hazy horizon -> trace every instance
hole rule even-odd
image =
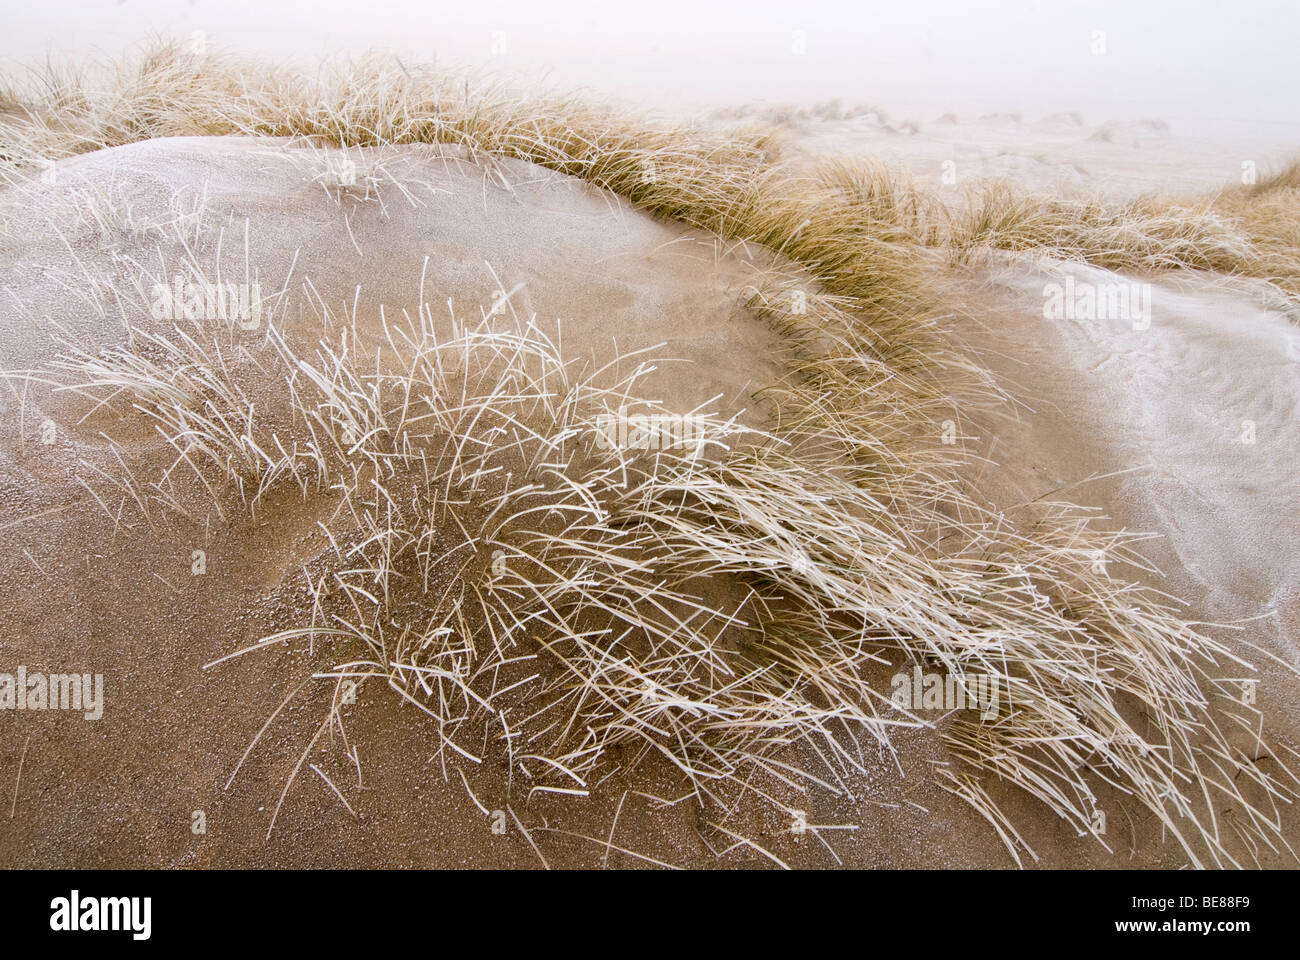
[[[661,110],[685,112],[748,102],[813,102],[830,98],[881,105],[902,119],[930,120],[941,113],[1021,112],[1028,120],[1059,111],[1080,111],[1089,123],[1160,118],[1179,135],[1260,140],[1299,146],[1300,75],[1290,58],[1300,27],[1300,5],[1291,0],[1251,0],[1228,7],[1211,2],[1131,4],[1105,0],[1051,4],[1026,0],[996,3],[913,0],[907,3],[779,3],[766,0],[700,5],[672,0],[634,11],[578,0],[543,9],[522,0],[430,4],[377,0],[359,10],[343,0],[310,3],[239,0],[72,0],[63,4],[24,10],[0,46],[6,71],[59,59],[115,56],[155,33],[184,39],[201,29],[209,45],[309,65],[325,55],[353,55],[374,47],[454,66],[518,74],[562,88],[585,88]]]

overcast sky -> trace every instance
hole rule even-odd
[[[411,57],[548,77],[555,87],[583,86],[665,109],[687,109],[758,100],[808,102],[831,97],[883,105],[900,118],[927,120],[949,109],[961,113],[1020,111],[1028,118],[1060,110],[1081,110],[1089,122],[1160,117],[1184,134],[1267,136],[1300,144],[1300,0],[894,0],[780,0],[556,0],[79,0],[11,4],[0,49],[6,69],[60,56],[119,53],[152,32],[186,38],[202,29],[210,44],[310,63],[324,54],[389,48]]]

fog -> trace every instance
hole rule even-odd
[[[1055,0],[924,0],[817,2],[754,0],[702,3],[683,0],[628,4],[574,0],[547,4],[517,0],[406,2],[399,0],[71,0],[54,4],[13,6],[0,51],[7,69],[62,57],[111,56],[159,33],[186,39],[201,30],[208,45],[311,64],[324,54],[345,55],[383,47],[408,57],[540,78],[559,88],[582,87],[673,113],[751,101],[810,103],[834,97],[883,106],[900,119],[928,120],[947,110],[959,113],[1019,112],[1027,118],[1076,109],[1090,122],[1160,118],[1181,135],[1300,143],[1300,73],[1295,64],[1300,17],[1298,0],[1251,0],[1217,3],[1206,0]]]

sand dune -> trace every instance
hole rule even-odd
[[[740,307],[742,290],[764,263],[760,250],[727,249],[698,231],[656,223],[612,195],[523,162],[463,160],[453,148],[354,153],[356,189],[338,183],[345,153],[230,139],[153,140],[60,163],[56,181],[9,190],[3,199],[10,308],[23,321],[4,326],[2,364],[9,370],[37,367],[73,344],[92,353],[122,343],[125,333],[112,296],[96,299],[88,277],[119,277],[139,266],[167,283],[175,270],[244,281],[246,261],[266,303],[261,322],[232,330],[232,350],[263,350],[268,324],[310,343],[326,328],[321,315],[362,317],[361,327],[377,334],[381,307],[396,322],[425,296],[444,335],[457,315],[463,324],[535,315],[579,367],[648,348],[662,361],[645,383],[668,407],[686,412],[700,406],[761,423],[751,393],[780,373],[781,344],[767,325]],[[364,824],[356,830],[322,778],[300,781],[271,845],[262,839],[282,786],[318,718],[319,696],[289,710],[249,760],[231,793],[222,789],[248,744],[302,674],[303,660],[291,656],[205,674],[201,666],[266,634],[303,611],[302,566],[323,548],[321,503],[281,503],[264,518],[225,531],[199,519],[153,530],[137,517],[118,529],[75,478],[86,460],[112,459],[99,429],[123,440],[121,423],[78,420],[71,405],[20,404],[21,388],[6,401],[3,490],[4,583],[16,615],[3,652],[34,670],[97,669],[107,673],[105,720],[80,728],[57,716],[33,714],[17,820],[5,828],[6,861],[51,865],[511,865],[537,862],[522,836],[498,837],[458,784],[454,798],[426,762],[432,746],[417,717],[381,705],[356,737],[364,766]],[[673,818],[658,818],[645,844],[664,856],[693,846]],[[590,846],[576,841],[547,847],[554,862],[590,862]],[[338,783],[357,775],[331,751],[326,775]],[[156,438],[126,431],[126,449],[166,449]],[[198,844],[188,826],[194,810],[204,810],[211,832]],[[580,820],[598,834],[612,813],[603,805]],[[16,766],[25,741],[6,736],[4,756]],[[647,813],[629,802],[624,829],[636,831]],[[490,777],[476,788],[489,801],[502,791]],[[72,224],[61,217],[69,205],[93,211]],[[206,572],[192,575],[192,551],[204,550]],[[212,684],[239,692],[235,711]],[[54,427],[46,445],[38,428],[48,418]]]
[[[33,670],[105,669],[106,717],[89,731],[56,715],[29,714],[31,740],[6,737],[3,756],[15,767],[25,749],[18,818],[4,830],[10,861],[49,866],[533,866],[537,857],[518,830],[498,836],[473,799],[496,806],[506,791],[499,770],[474,774],[472,797],[427,761],[434,744],[418,712],[388,702],[380,690],[360,697],[365,724],[347,727],[365,764],[358,775],[336,743],[311,758],[323,772],[298,778],[269,840],[265,834],[283,788],[325,705],[319,692],[274,713],[312,662],[300,653],[268,654],[205,672],[202,666],[306,615],[302,567],[328,546],[316,523],[328,515],[320,502],[278,502],[260,518],[225,528],[212,515],[151,527],[136,517],[115,528],[116,501],[105,511],[78,481],[88,462],[112,466],[101,428],[127,449],[168,463],[165,445],[112,420],[81,421],[78,404],[33,402],[18,380],[5,409],[2,582],[17,613],[5,655]],[[649,348],[662,362],[646,381],[672,409],[710,408],[761,427],[766,421],[752,392],[788,374],[785,345],[768,323],[742,306],[747,287],[773,260],[760,247],[726,246],[698,231],[657,223],[613,195],[523,162],[465,160],[452,148],[352,152],[358,184],[337,182],[347,153],[250,140],[187,138],[149,141],[61,163],[55,181],[10,189],[2,201],[8,236],[32,239],[5,247],[10,302],[22,322],[4,327],[3,367],[35,369],[72,345],[93,352],[120,345],[125,335],[114,296],[95,297],[90,278],[201,272],[244,282],[246,257],[265,302],[262,322],[232,331],[234,349],[261,349],[268,323],[306,343],[353,313],[376,335],[380,308],[392,319],[425,299],[451,302],[434,324],[508,319],[491,313],[504,287],[514,312],[536,316],[578,364]],[[854,802],[816,803],[811,821],[861,824],[835,848],[845,864],[1002,865],[1007,855],[973,812],[921,777],[941,747],[913,736],[908,780],[896,781],[893,761],[878,758],[879,778]],[[601,837],[617,816],[624,841],[641,855],[677,864],[712,863],[690,810],[664,811],[626,792],[673,790],[668,772],[649,764],[583,805],[539,804],[519,814],[534,827],[557,817],[566,830]],[[833,865],[825,849],[791,841],[785,824],[756,813],[735,823],[794,864]],[[603,851],[563,835],[547,835],[543,849],[550,865],[593,865]],[[364,817],[355,824],[324,779],[345,789]],[[241,766],[242,755],[272,716],[278,720]],[[201,810],[209,832],[197,841],[189,826]],[[968,841],[952,843],[951,824],[966,822]],[[192,574],[194,549],[204,551],[204,574]],[[741,849],[731,863],[766,863]],[[1075,857],[1097,854],[1073,838]],[[68,224],[68,206],[91,211]],[[1058,840],[1032,832],[1046,851]],[[147,288],[135,308],[154,302]]]
[[[736,301],[770,259],[759,247],[725,246],[705,233],[656,224],[615,198],[573,179],[510,159],[470,161],[453,147],[340,151],[230,138],[155,139],[59,163],[56,180],[10,191],[3,219],[7,235],[24,243],[8,247],[10,277],[23,277],[23,308],[57,317],[64,336],[82,347],[112,342],[121,332],[67,291],[81,266],[110,275],[124,263],[139,262],[165,282],[193,272],[187,257],[210,278],[257,283],[268,305],[291,318],[322,306],[336,315],[375,315],[382,303],[396,316],[419,295],[421,279],[442,304],[468,322],[509,305],[570,343],[570,354],[603,365],[615,354],[656,347],[661,358],[680,356],[694,364],[665,364],[658,389],[688,410],[720,393],[732,413],[749,406],[749,394],[776,378],[781,348],[775,335],[742,318]],[[49,328],[7,330],[6,367],[26,363],[51,344]],[[71,210],[78,212],[70,228],[50,230],[49,219]]]
[[[560,104],[545,131],[512,100],[447,99],[382,146],[339,148],[293,93],[228,99],[229,75],[204,88],[180,65],[189,106],[157,121],[153,133],[312,129],[310,137],[156,136],[109,147],[67,126],[14,125],[0,212],[8,323],[0,324],[0,367],[8,373],[0,442],[0,590],[14,616],[1,652],[30,671],[102,669],[105,717],[89,725],[52,713],[0,714],[0,770],[22,769],[0,845],[5,861],[34,866],[631,866],[1279,866],[1298,825],[1282,813],[1299,721],[1295,541],[1300,358],[1293,287],[1286,243],[1217,209],[1183,236],[1184,209],[1012,211],[1005,231],[953,231],[943,191],[995,177],[1054,195],[1200,190],[1233,182],[1242,150],[1178,141],[1159,123],[1092,126],[1071,115],[907,123],[875,111],[779,117],[784,136],[654,129],[644,150],[633,122]],[[562,453],[596,416],[638,404],[706,421],[717,457],[650,454]],[[979,719],[962,703],[934,716],[890,697],[891,673],[912,668],[1005,680],[1009,699]],[[542,497],[527,524],[515,602],[484,598],[500,507]],[[871,156],[908,169],[940,205],[865,167],[822,168],[827,156]],[[1068,247],[1081,258],[1160,267],[1155,275],[1053,259]],[[32,142],[73,153],[38,175]],[[352,677],[367,677],[356,703],[337,698]],[[1257,278],[1190,271],[1205,260]],[[470,387],[504,369],[488,398]],[[465,623],[472,589],[485,619]]]
[[[998,463],[981,476],[1004,504],[1059,494],[1102,508],[1116,525],[1157,535],[1142,550],[1160,572],[1146,575],[1148,582],[1191,604],[1194,618],[1236,627],[1222,632],[1243,657],[1259,660],[1247,644],[1256,644],[1292,668],[1298,667],[1295,538],[1299,534],[1293,452],[1300,448],[1300,335],[1295,328],[1296,307],[1260,285],[1230,284],[1208,277],[1128,278],[1094,267],[1011,258],[988,269],[966,301],[980,304],[967,336],[1023,406],[1011,423],[986,424],[974,449]],[[1044,319],[1044,290],[1070,277],[1081,285],[1149,284],[1150,319]],[[1294,738],[1298,719],[1294,675],[1265,659],[1258,692]]]

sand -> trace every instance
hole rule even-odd
[[[78,457],[104,449],[91,424],[67,422],[67,408],[8,397],[0,442],[0,591],[11,614],[0,662],[106,674],[106,715],[96,723],[56,714],[0,714],[0,799],[14,786],[12,820],[0,808],[0,864],[15,866],[541,866],[636,866],[645,862],[602,845],[617,822],[616,844],[675,865],[771,865],[744,847],[716,861],[688,803],[660,811],[636,792],[675,796],[671,772],[648,766],[632,780],[612,780],[587,801],[539,799],[494,833],[503,775],[490,769],[444,780],[423,718],[376,687],[347,714],[361,772],[335,743],[321,745],[290,787],[270,838],[266,832],[283,787],[323,714],[320,696],[300,698],[277,719],[226,790],[243,751],[304,672],[304,659],[289,652],[246,657],[206,672],[202,664],[294,622],[305,603],[298,566],[325,549],[315,524],[322,504],[286,502],[259,518],[220,527],[175,522],[158,535],[139,524],[119,532],[74,480]],[[285,332],[302,342],[319,336],[322,304],[367,326],[425,300],[452,305],[436,322],[489,317],[500,299],[561,335],[566,356],[601,363],[619,351],[653,347],[674,359],[649,380],[659,400],[685,410],[713,399],[713,409],[761,427],[764,412],[751,393],[788,373],[780,338],[742,305],[746,285],[773,262],[766,253],[648,218],[613,196],[525,163],[471,158],[433,147],[351,154],[357,183],[340,183],[340,154],[263,140],[185,139],[149,141],[60,163],[55,182],[0,194],[9,323],[0,326],[0,368],[25,368],[49,360],[61,336],[91,351],[122,340],[112,303],[78,296],[84,276],[148,268],[164,277],[188,256],[242,279],[246,253],[263,291],[286,291],[276,310]],[[989,365],[1017,404],[974,424],[970,483],[992,502],[1011,506],[1055,490],[1106,513],[1117,526],[1159,533],[1145,548],[1164,576],[1125,569],[1187,600],[1194,617],[1215,622],[1255,619],[1239,633],[1297,668],[1294,473],[1300,367],[1292,318],[1259,291],[1198,277],[1131,278],[1153,284],[1151,327],[1043,319],[1043,285],[1064,279],[1103,281],[1102,270],[1002,257],[952,282],[965,309],[952,334]],[[1011,867],[1006,850],[979,816],[933,784],[927,764],[945,759],[937,737],[921,731],[898,738],[904,776],[885,757],[851,800],[811,800],[809,822],[856,827],[834,834],[834,853],[754,810],[741,815],[745,830],[793,866]],[[963,176],[1002,171],[1042,186],[1075,180],[1059,163],[1001,161],[1092,146],[1115,181],[1075,165],[1085,183],[1125,192],[1168,174],[1150,166],[1152,130],[1093,140],[1068,117],[1034,129],[997,117],[983,122],[985,143],[957,159]],[[1044,866],[1182,866],[1175,850],[1116,827],[1114,857],[1010,791],[996,790]],[[840,121],[799,133],[808,153],[908,142],[898,158],[926,171],[971,130],[911,135]],[[1259,703],[1286,736],[1297,737],[1296,677],[1264,666]],[[1191,185],[1228,179],[1227,152],[1198,159],[1163,148]],[[56,236],[46,224],[97,197],[114,216],[86,217]],[[191,551],[207,554],[205,575],[191,576]],[[1017,128],[1004,154],[992,130]],[[40,443],[46,417],[57,423],[55,443]],[[1236,441],[1246,420],[1254,421],[1254,444]],[[348,797],[355,819],[329,786]]]

